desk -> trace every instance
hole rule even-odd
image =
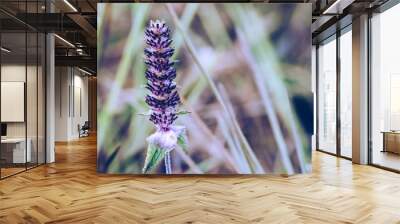
[[[398,154],[400,154],[400,132],[388,131],[384,132],[382,132],[383,134],[383,151],[381,152],[390,152]]]
[[[4,138],[6,139],[1,139],[2,151],[2,156],[4,159],[5,158],[7,162],[12,163],[20,163],[31,162],[31,145],[32,143],[30,138],[28,138],[26,142],[28,143],[26,149],[27,149],[25,153],[25,138]],[[5,153],[4,157],[3,156]]]

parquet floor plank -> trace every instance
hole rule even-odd
[[[308,175],[298,175],[289,177],[273,176],[240,176],[218,177],[205,176],[167,177],[149,177],[129,175],[105,175],[96,173],[96,140],[94,136],[65,144],[56,144],[56,163],[42,166],[0,181],[0,223],[164,223],[313,223],[400,223],[400,175],[372,167],[355,165],[348,161],[318,152],[313,152],[313,173]]]

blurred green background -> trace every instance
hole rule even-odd
[[[283,173],[290,174],[310,172],[313,101],[311,90],[311,4],[223,3],[176,3],[172,4],[154,3],[103,3],[98,5],[98,171],[106,173],[141,174],[147,147],[146,137],[155,131],[148,117],[139,115],[148,111],[148,107],[144,101],[147,90],[142,86],[147,82],[144,75],[145,67],[143,58],[144,40],[144,29],[150,20],[160,19],[166,21],[171,29],[177,70],[177,82],[182,100],[181,110],[188,110],[190,114],[180,116],[176,123],[186,127],[189,143],[187,153],[179,147],[171,152],[173,173],[192,174],[242,174]],[[153,173],[163,173],[163,163]]]

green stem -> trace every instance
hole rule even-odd
[[[169,151],[165,153],[164,162],[165,160],[165,168],[166,174],[172,174],[171,160],[170,153]]]

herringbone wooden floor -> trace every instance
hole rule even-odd
[[[40,167],[7,179],[0,181],[0,223],[175,223],[310,223],[400,223],[400,175],[371,167],[354,165],[348,161],[320,153],[313,153],[313,174],[288,177],[268,176],[240,176],[218,177],[209,176],[179,177],[110,176],[96,174],[96,139],[92,137],[83,140],[66,144],[57,145],[57,163]]]

